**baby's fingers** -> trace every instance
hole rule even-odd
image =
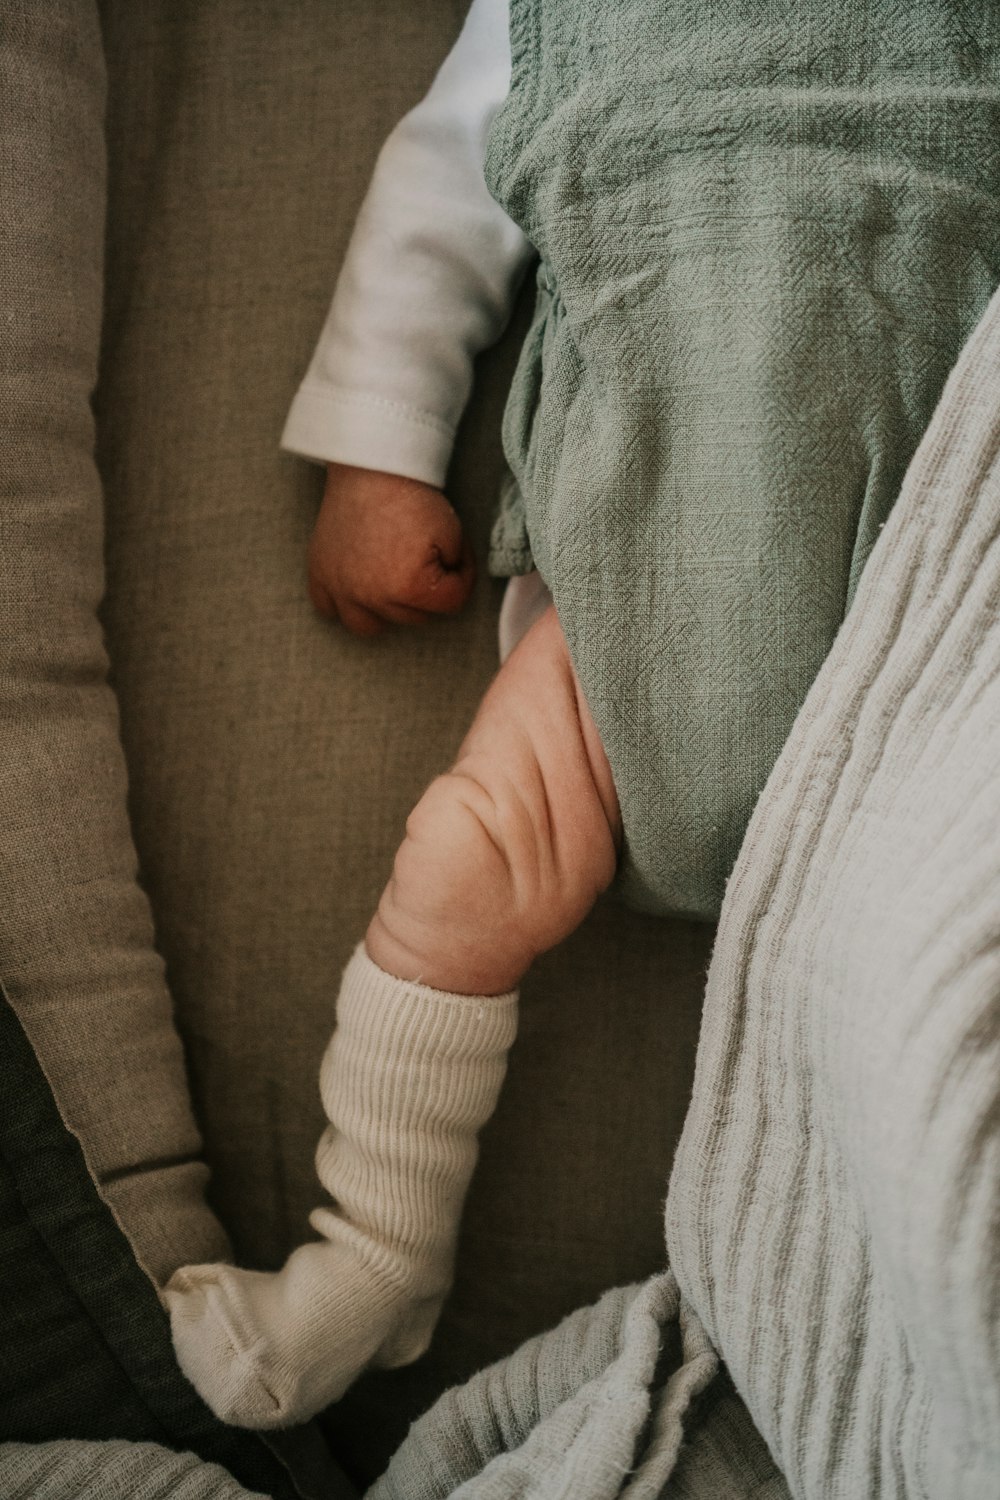
[[[384,630],[387,617],[384,610],[380,608],[378,612],[354,600],[340,599],[336,606],[336,615],[349,632],[360,637],[374,637]]]
[[[458,612],[467,602],[471,594],[476,574],[475,560],[469,543],[462,536],[455,562],[451,564],[442,549],[435,547],[426,565],[410,583],[404,594],[393,599],[394,604],[430,614],[449,614]]]

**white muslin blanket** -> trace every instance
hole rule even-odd
[[[832,1500],[995,1500],[1000,1494],[1000,293],[962,353],[861,581],[858,596],[762,796],[731,878],[712,964],[692,1103],[668,1194],[667,1239],[673,1269],[797,1497]]]

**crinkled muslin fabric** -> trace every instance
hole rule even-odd
[[[629,1474],[633,1500],[656,1500],[675,1463],[688,1407],[715,1376],[718,1362],[697,1322],[675,1331],[682,1312],[676,1282],[668,1272],[641,1286],[610,1291],[595,1307],[584,1309],[444,1398],[428,1419],[418,1422],[384,1477],[369,1493],[369,1500],[428,1500],[444,1494],[470,1500],[552,1500],[562,1495],[579,1500],[601,1500],[621,1492],[623,1477]],[[674,1368],[660,1389],[656,1382],[663,1345],[674,1335]]]
[[[439,1403],[405,1442],[371,1500],[480,1500],[771,1497],[801,1500],[993,1500],[1000,1459],[1000,756],[1000,294],[995,296],[951,377],[829,658],[818,676],[758,805],[727,892],[708,988],[692,1103],[666,1200],[669,1274],[605,1299]],[[701,1400],[672,1404],[680,1380]]]

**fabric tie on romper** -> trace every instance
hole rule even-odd
[[[953,0],[855,0],[833,9],[817,0],[751,17],[731,0],[638,0],[626,7],[597,0],[512,0],[512,92],[490,135],[486,167],[491,189],[541,252],[538,299],[504,419],[505,446],[513,477],[495,536],[494,570],[519,573],[533,560],[551,591],[614,772],[626,829],[619,893],[644,909],[713,919],[754,803],[833,639],[949,371],[1000,277],[1000,11],[982,6],[971,16]]]

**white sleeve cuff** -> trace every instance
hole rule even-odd
[[[281,440],[283,450],[322,463],[334,462],[401,475],[443,489],[456,429],[435,415],[376,394],[307,380],[299,390],[290,409]]]
[[[456,431],[471,390],[475,355],[496,341],[506,325],[521,278],[534,252],[522,231],[490,196],[484,177],[484,152],[491,123],[508,92],[511,70],[507,0],[473,0],[459,37],[423,100],[400,121],[383,147],[345,256],[323,330],[285,428],[281,446],[304,457],[404,475],[442,487]]]

